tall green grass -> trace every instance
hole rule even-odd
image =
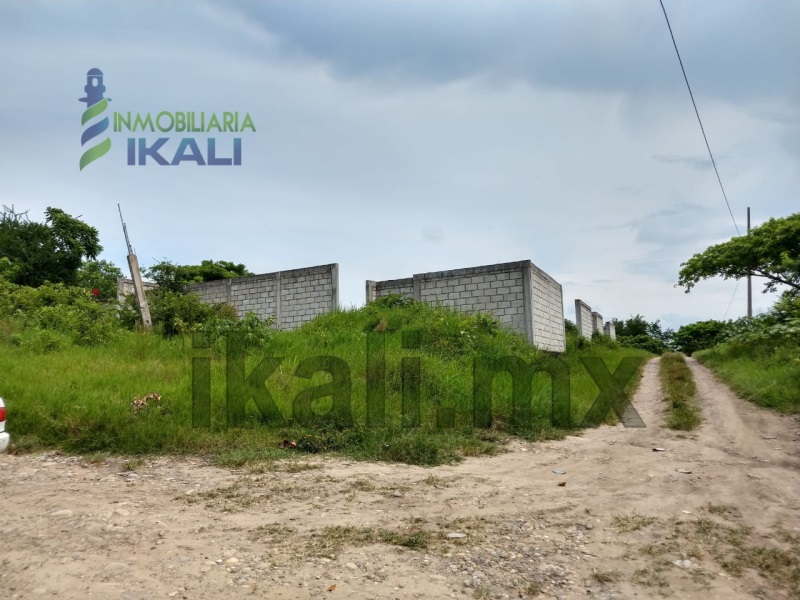
[[[254,352],[246,358],[248,372],[267,354],[285,359],[266,383],[285,420],[285,425],[265,427],[253,401],[248,402],[244,427],[226,428],[225,387],[225,359],[217,350],[194,350],[189,337],[164,338],[150,334],[126,332],[106,346],[68,348],[45,353],[12,344],[13,331],[0,336],[0,392],[8,408],[8,427],[16,451],[50,446],[78,453],[104,452],[124,454],[163,453],[207,454],[228,465],[304,451],[334,451],[358,458],[433,464],[457,460],[463,456],[495,453],[506,436],[514,433],[531,439],[559,438],[578,427],[555,429],[550,422],[550,380],[544,373],[535,375],[532,393],[532,423],[524,429],[511,426],[507,416],[511,414],[511,379],[506,373],[495,376],[492,429],[472,428],[472,369],[475,356],[493,359],[511,355],[531,362],[544,356],[519,335],[500,328],[492,318],[481,315],[467,317],[445,309],[412,302],[379,302],[360,309],[339,311],[320,316],[294,332],[276,332],[265,351]],[[321,372],[306,380],[294,375],[297,366],[305,357],[332,355],[348,363],[351,378],[353,424],[346,426],[322,417],[314,427],[302,427],[291,420],[292,400],[304,389],[329,382],[330,376]],[[580,344],[571,339],[567,353],[561,356],[570,371],[572,424],[579,424],[600,391],[579,361],[582,356],[600,356],[612,374],[624,356],[650,356],[646,352],[610,344]],[[386,427],[366,428],[366,333],[376,331],[386,333]],[[193,357],[211,354],[211,427],[192,428],[191,367]],[[419,357],[421,362],[421,426],[402,427],[401,359]],[[162,401],[138,413],[133,412],[130,400],[152,392],[161,393]],[[436,409],[452,408],[456,426],[445,429],[435,428]],[[419,330],[420,349],[404,350],[401,346],[402,330]],[[318,414],[331,407],[331,399],[319,399],[311,405]],[[278,448],[283,439],[297,442],[297,451]],[[625,390],[630,395],[635,382]]]
[[[691,372],[682,353],[671,352],[663,354],[660,360],[660,377],[665,401],[669,403],[669,411],[666,422],[667,427],[678,430],[693,430],[702,423],[700,407],[697,401],[696,392],[696,386]]]
[[[711,369],[739,395],[761,406],[789,414],[800,414],[800,345],[797,340],[774,339],[758,341],[733,341],[697,352],[692,356]]]

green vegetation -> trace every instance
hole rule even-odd
[[[767,279],[764,292],[775,291],[779,285],[787,286],[796,292],[800,291],[800,212],[784,218],[774,218],[753,229],[749,235],[736,237],[724,243],[711,246],[701,253],[695,255],[681,265],[678,285],[685,287],[687,294],[695,284],[704,279],[720,276],[726,279],[740,279],[751,275]]]
[[[158,285],[160,289],[175,292],[181,292],[184,285],[189,284],[255,275],[242,264],[237,264],[227,261],[202,260],[200,265],[177,265],[169,261],[162,261],[144,270],[146,276]]]
[[[695,357],[728,383],[741,397],[751,400],[759,405],[785,413],[800,413],[800,294],[786,292],[766,314],[726,324],[722,343],[695,353]]]
[[[641,315],[637,314],[626,320],[612,319],[615,329],[617,342],[623,346],[641,349],[656,354],[661,354],[669,350],[672,346],[672,337],[675,333],[670,329],[663,330],[659,320],[650,323]]]
[[[675,347],[687,354],[692,354],[724,380],[740,395],[762,406],[786,413],[800,413],[800,212],[784,218],[772,219],[754,229],[751,233],[708,248],[681,265],[678,284],[686,288],[687,293],[700,281],[711,277],[742,278],[752,275],[766,279],[764,292],[775,292],[783,285],[785,290],[768,313],[731,322],[707,321],[685,325],[674,335]]]
[[[131,455],[147,453],[194,453],[210,456],[224,464],[242,464],[305,452],[332,451],[359,458],[429,464],[455,461],[464,456],[497,453],[506,435],[515,434],[531,439],[560,438],[569,431],[551,426],[550,377],[541,372],[533,377],[532,420],[530,427],[511,426],[512,378],[503,372],[494,378],[491,429],[472,428],[472,359],[477,356],[492,360],[511,355],[535,363],[546,356],[486,315],[467,316],[393,296],[359,309],[325,314],[293,332],[278,332],[251,316],[237,321],[218,308],[197,327],[211,342],[210,350],[192,350],[189,335],[176,331],[172,338],[126,330],[112,308],[94,300],[86,290],[47,285],[35,290],[0,282],[0,369],[4,374],[2,391],[14,430],[14,448],[18,451],[46,446],[81,453],[106,452]],[[231,329],[250,337],[247,373],[267,354],[285,358],[266,384],[285,420],[284,426],[262,427],[263,418],[252,399],[246,408],[243,428],[226,428],[224,334]],[[346,362],[352,383],[352,425],[321,416],[305,427],[291,420],[294,399],[304,390],[329,383],[330,376],[322,370],[305,379],[294,374],[303,359],[322,355],[334,356]],[[581,356],[599,356],[613,373],[624,356],[648,356],[642,351],[620,348],[609,340],[593,344],[585,340],[581,349],[572,333],[568,351],[562,358],[570,371],[572,423],[579,423],[600,392],[580,362]],[[366,428],[366,337],[372,330],[386,333],[386,427]],[[211,427],[192,428],[191,389],[192,356],[211,356]],[[420,357],[421,379],[420,427],[402,427],[402,359]],[[435,427],[437,408],[452,408],[455,426],[439,430]],[[403,350],[401,331],[418,330],[419,350]],[[329,396],[311,402],[313,412],[323,416],[333,405]],[[132,406],[132,399],[160,394],[159,402]],[[296,443],[290,448],[281,448],[283,439]]]
[[[101,249],[95,229],[57,209],[48,207],[46,223],[31,223],[24,214],[6,208],[0,220],[0,366],[2,390],[14,432],[12,451],[54,446],[78,453],[114,453],[130,455],[129,465],[135,469],[137,455],[148,453],[204,454],[225,465],[261,464],[292,454],[335,452],[355,457],[429,465],[497,452],[509,434],[532,439],[558,438],[577,428],[600,392],[580,360],[587,356],[598,357],[613,374],[625,357],[646,357],[648,352],[624,348],[602,335],[588,341],[569,330],[567,352],[558,358],[570,389],[553,385],[544,369],[554,358],[530,346],[521,336],[505,330],[491,315],[466,316],[392,295],[361,309],[327,313],[293,332],[275,332],[270,321],[248,314],[241,318],[231,305],[210,306],[182,291],[184,284],[252,275],[244,265],[206,259],[199,265],[177,265],[165,260],[144,271],[160,288],[148,292],[154,333],[141,333],[135,303],[116,304],[117,266],[95,258]],[[226,407],[226,348],[229,335],[241,340],[245,373],[252,373],[268,357],[278,357],[275,367],[252,385],[270,394],[276,411],[268,416],[264,393],[235,414]],[[380,427],[367,421],[367,337],[377,335],[385,346],[385,420]],[[208,427],[192,427],[193,363],[208,361],[212,403]],[[484,428],[473,427],[473,368],[478,357],[484,373],[498,372],[482,390],[493,395]],[[531,381],[530,409],[514,388],[506,367]],[[556,421],[551,397],[554,386],[569,403],[570,414],[560,413]],[[332,409],[339,392],[352,409],[345,415]],[[615,398],[632,394],[635,377]]]
[[[730,329],[730,322],[726,322],[714,320],[709,320],[681,326],[675,334],[673,338],[676,349],[690,356],[695,352],[699,350],[710,348],[724,341]]]
[[[664,398],[669,404],[670,408],[666,423],[669,428],[679,430],[693,430],[701,423],[700,409],[696,397],[696,388],[692,374],[682,354],[671,352],[662,355],[660,362],[660,376]]]
[[[16,213],[13,208],[4,207],[0,219],[0,274],[4,279],[16,284],[37,287],[46,282],[72,285],[76,283],[78,273],[84,258],[95,259],[102,250],[97,230],[57,208],[47,207],[45,223],[31,222],[27,216],[27,212]]]

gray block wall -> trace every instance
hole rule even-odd
[[[593,324],[591,307],[580,299],[576,299],[575,302],[576,325],[580,336],[590,339],[593,331]]]
[[[610,321],[605,323],[604,328],[604,334],[612,339],[616,339],[615,326],[613,322]]]
[[[280,329],[292,330],[319,315],[338,309],[339,303],[338,288],[338,263],[264,274],[248,277],[221,280],[187,285],[185,291],[198,294],[203,302],[214,304],[225,303],[233,305],[240,317],[249,312],[255,313],[262,320],[274,314],[276,327]]]
[[[366,296],[367,302],[392,294],[399,294],[432,304],[439,304],[467,313],[486,312],[492,314],[506,327],[524,334],[529,342],[545,350],[560,352],[565,350],[565,341],[562,286],[530,261],[515,262],[445,271],[416,274],[410,278],[382,281],[366,281]]]
[[[366,281],[366,301],[370,302],[378,298],[387,296],[391,294],[399,294],[406,297],[413,297],[414,292],[413,283],[413,278],[407,278],[403,279],[382,281]]]
[[[118,277],[117,280],[117,300],[121,305],[124,301],[125,296],[134,294],[135,292],[133,279]],[[157,284],[150,282],[143,282],[143,286],[146,291],[158,288]]]
[[[593,333],[597,332],[602,335],[604,332],[604,322],[603,318],[601,314],[596,312],[592,312],[592,329]]]
[[[234,306],[239,316],[252,312],[262,319],[275,315],[277,328],[290,330],[298,327],[316,316],[337,309],[339,305],[338,263],[232,279],[226,279],[187,285],[185,290],[199,295],[202,302],[213,304],[227,303]],[[122,301],[125,295],[134,293],[132,280],[118,278],[118,301]],[[155,283],[144,283],[146,290],[158,288]]]

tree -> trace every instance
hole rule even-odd
[[[710,320],[681,326],[675,334],[673,339],[678,350],[688,355],[690,355],[697,351],[712,347],[724,341],[727,333],[731,328],[730,322],[725,322],[713,320]]]
[[[702,280],[717,276],[738,279],[751,275],[767,279],[764,292],[774,292],[779,285],[786,285],[795,290],[800,291],[800,212],[784,218],[774,218],[753,229],[749,235],[736,237],[726,242],[712,246],[681,264],[678,285],[686,288],[687,294],[695,284]]]
[[[123,276],[122,271],[112,263],[105,260],[98,261],[87,261],[82,264],[78,271],[76,278],[76,285],[88,289],[97,289],[99,292],[99,298],[105,300],[112,300],[116,298],[117,294],[117,279]]]
[[[66,213],[60,209],[47,207],[45,224],[30,221],[25,213],[16,213],[13,208],[4,207],[0,220],[0,258],[8,259],[8,272],[11,282],[36,288],[46,282],[74,285],[84,258],[95,259],[102,250],[97,229]]]
[[[622,345],[644,349],[660,355],[671,347],[674,332],[670,329],[663,330],[659,320],[648,322],[642,315],[638,314],[626,320],[612,319],[617,340]]]
[[[237,264],[227,261],[203,260],[200,265],[177,265],[168,261],[162,261],[145,270],[145,275],[153,281],[158,284],[159,288],[175,292],[181,292],[186,284],[255,275],[242,264]]]

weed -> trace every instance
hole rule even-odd
[[[700,408],[696,399],[696,388],[692,374],[682,354],[673,352],[663,354],[660,361],[660,377],[665,401],[669,402],[669,414],[667,418],[667,426],[672,429],[681,430],[693,430],[701,423]]]
[[[654,517],[646,517],[634,512],[628,515],[613,515],[613,524],[621,532],[629,532],[638,530],[650,525],[658,520]]]

